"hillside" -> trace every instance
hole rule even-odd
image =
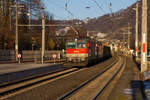
[[[107,34],[107,39],[118,39],[122,41],[123,40],[123,36],[122,34],[126,32],[127,32],[128,23],[130,24],[131,28],[132,35],[131,36],[131,41],[132,45],[131,43],[132,48],[134,48],[135,32],[135,18],[136,14],[135,10],[132,9],[135,8],[135,4],[132,5],[126,9],[123,9],[119,11],[112,14],[113,15],[107,14],[98,18],[92,19],[89,20],[87,24],[84,24],[85,27],[90,31],[97,31]],[[139,8],[139,36],[141,32],[141,19],[142,11],[141,6],[142,8],[142,4],[140,1]],[[150,0],[148,3],[148,19],[149,21],[150,19]],[[150,24],[148,20],[148,32],[149,34],[150,32]],[[148,41],[150,41],[150,35],[148,35]],[[126,42],[127,40],[127,35],[126,37]],[[150,44],[149,45],[150,47]]]

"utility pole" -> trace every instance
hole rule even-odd
[[[109,8],[110,6],[111,15],[112,17],[112,3],[110,1],[110,5]]]
[[[89,37],[89,31],[87,31],[87,37]]]
[[[138,57],[139,46],[137,45],[139,45],[138,42],[138,26],[139,28],[138,23],[138,13],[139,15],[138,11],[139,7],[139,2],[137,2],[136,5],[136,27],[135,25],[136,32],[135,45],[136,57]]]
[[[10,7],[15,7],[16,9],[16,16],[15,14],[16,18],[16,30],[15,43],[15,49],[16,57],[16,61],[18,61],[18,0],[16,0],[16,4]],[[19,4],[19,7],[23,7],[25,6],[20,6]]]
[[[130,50],[130,36],[131,32],[130,31],[130,24],[128,22],[128,50]]]
[[[9,7],[9,18],[10,30],[12,30],[12,15],[11,17],[12,13],[12,9],[13,8]],[[10,7],[12,3],[10,1],[9,3]]]
[[[10,26],[10,30],[12,30],[12,20],[11,16],[12,12],[12,8],[9,8],[9,18],[10,24],[9,22]]]
[[[31,21],[31,0],[29,2],[28,14],[29,18],[29,30],[32,28],[30,27]]]
[[[44,7],[42,10],[42,65],[44,61],[45,48],[45,20]]]
[[[66,11],[68,8],[68,0],[66,0],[65,7]]]
[[[147,72],[147,0],[142,0],[142,37],[141,41],[142,39],[142,43],[141,54],[142,52],[141,57],[141,73],[145,72],[146,70]]]
[[[125,34],[123,34],[123,46],[125,49]]]
[[[16,57],[16,61],[18,61],[18,1],[16,0],[16,36],[15,45]]]

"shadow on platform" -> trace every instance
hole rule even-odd
[[[135,64],[136,64],[139,71],[141,70],[141,67],[140,62],[139,64],[136,60],[136,56],[133,56],[133,60]]]
[[[135,81],[131,81],[131,82],[132,96],[133,100],[150,100],[150,81],[146,81],[134,80]]]

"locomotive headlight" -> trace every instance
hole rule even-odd
[[[85,61],[85,58],[82,58],[81,61]]]
[[[68,61],[71,61],[73,59],[69,58],[68,57]]]

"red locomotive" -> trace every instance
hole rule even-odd
[[[84,66],[93,64],[97,63],[101,60],[103,60],[111,56],[110,52],[110,48],[102,45],[102,43],[94,40],[92,40],[88,38],[80,38],[82,39],[78,39],[68,40],[66,43],[66,54],[67,62],[75,66]]]

